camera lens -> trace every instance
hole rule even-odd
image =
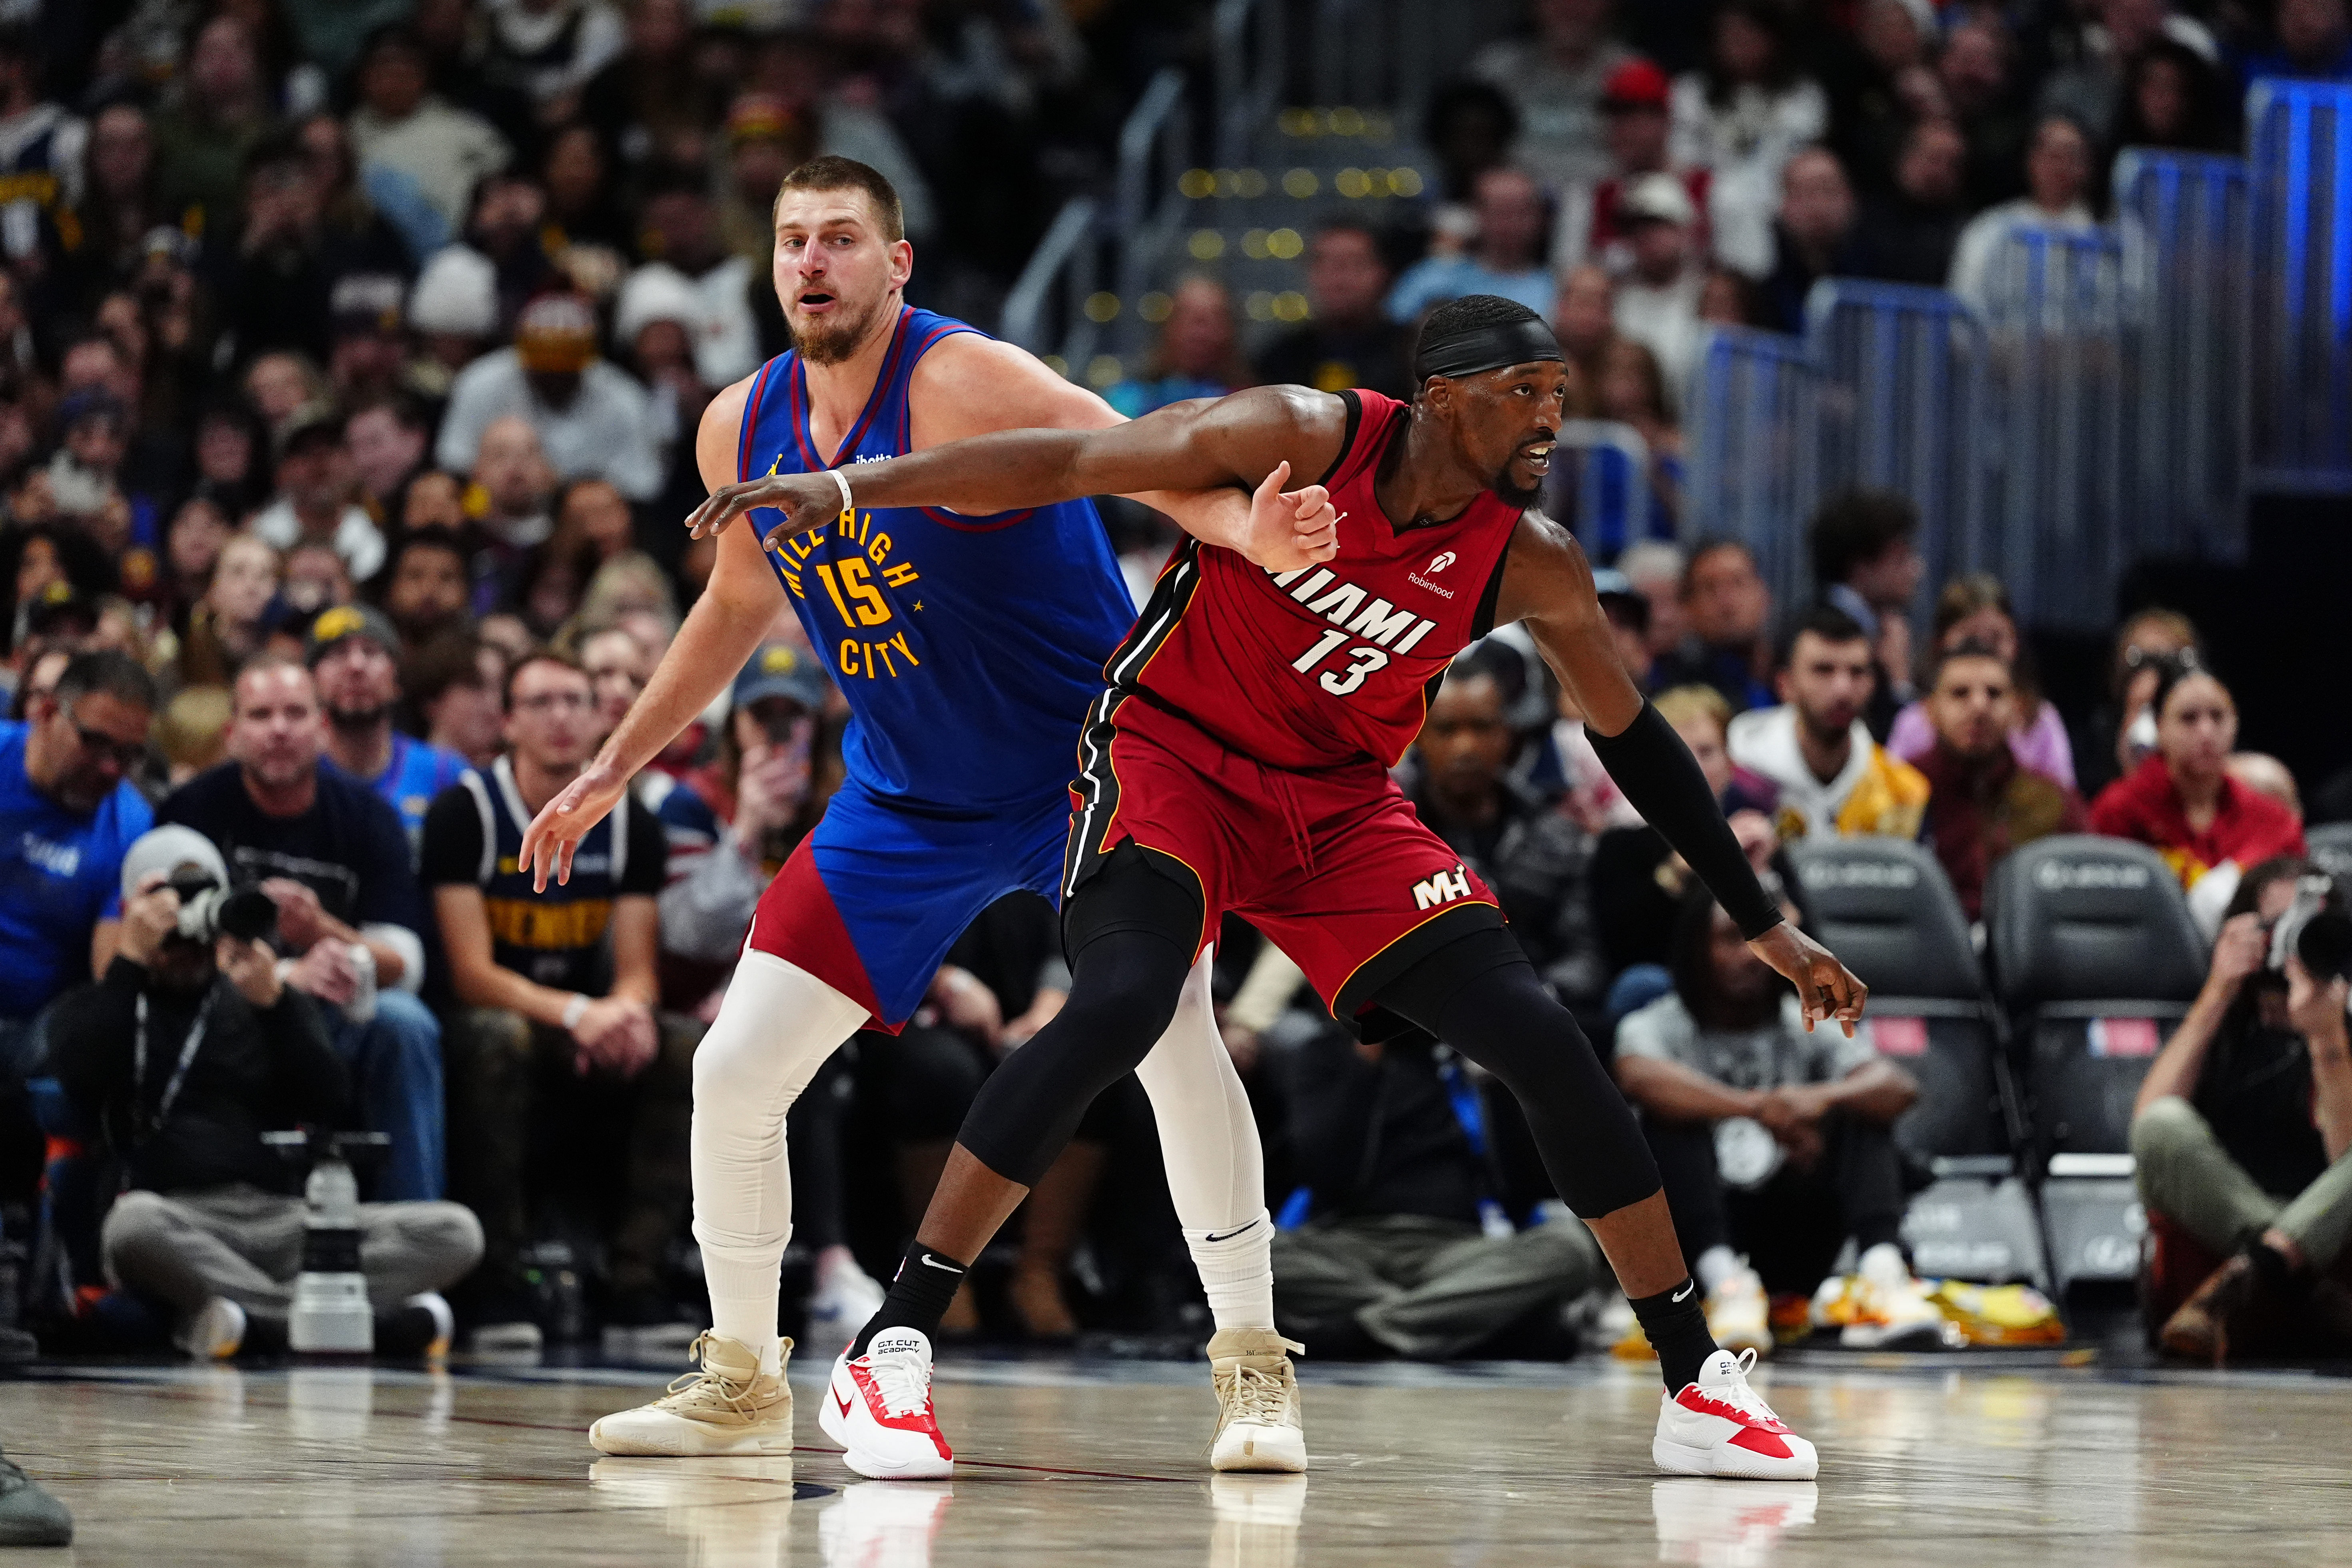
[[[247,942],[263,941],[274,931],[277,921],[277,909],[274,901],[257,888],[247,888],[230,892],[220,900],[217,910],[217,926],[220,932]]]

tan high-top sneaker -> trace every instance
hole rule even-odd
[[[1286,1340],[1275,1331],[1227,1330],[1215,1332],[1207,1348],[1222,1414],[1210,1455],[1213,1470],[1223,1472],[1248,1471],[1304,1472],[1307,1466],[1299,1394],[1288,1352],[1304,1353],[1304,1346]]]
[[[737,1340],[706,1332],[698,1338],[689,1352],[700,1368],[674,1381],[666,1395],[646,1405],[602,1417],[591,1426],[590,1441],[602,1453],[618,1456],[677,1457],[791,1453],[793,1447],[793,1397],[782,1373],[762,1374],[757,1352]],[[788,1358],[793,1344],[785,1338],[779,1355]]]

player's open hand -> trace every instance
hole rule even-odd
[[[761,532],[762,543],[777,532],[796,533],[829,523],[840,511],[840,490],[828,473],[774,473],[719,488],[688,518],[689,536],[698,540],[717,535],[737,519],[757,508],[772,508],[783,514],[783,521]]]
[[[1795,985],[1803,1012],[1804,1025],[1809,1033],[1818,1022],[1837,1021],[1850,1038],[1864,1011],[1869,989],[1845,968],[1831,952],[1786,921],[1748,944],[1759,958]]]
[[[626,779],[600,759],[593,761],[541,808],[525,831],[518,858],[520,865],[532,868],[534,891],[544,892],[551,872],[557,883],[568,883],[574,853],[586,834],[607,815],[626,789]]]
[[[1326,489],[1319,484],[1287,492],[1281,488],[1291,474],[1287,461],[1278,463],[1253,493],[1242,553],[1255,564],[1271,572],[1291,571],[1331,560],[1338,553],[1337,518]]]

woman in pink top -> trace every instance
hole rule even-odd
[[[2029,668],[2021,662],[2022,644],[2006,589],[1992,574],[1977,574],[1952,580],[1940,594],[1934,616],[1930,657],[1965,642],[1974,641],[1996,650],[2017,674],[2019,710],[2032,717],[2010,734],[2010,746],[2019,763],[2073,789],[2077,782],[2067,729],[2056,710],[2032,687]],[[1933,751],[1937,737],[1921,701],[1913,701],[1897,714],[1885,746],[1893,755],[1911,763]]]

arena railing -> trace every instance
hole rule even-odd
[[[1606,559],[1626,545],[1647,536],[1650,504],[1650,449],[1639,429],[1616,421],[1574,418],[1564,421],[1557,432],[1557,442],[1576,454],[1572,506],[1573,531],[1589,552]]]
[[[1171,66],[1158,71],[1123,125],[1118,144],[1115,217],[1118,256],[1118,287],[1121,297],[1132,300],[1141,296],[1152,263],[1167,249],[1186,212],[1186,200],[1180,192],[1179,178],[1192,163],[1192,134],[1184,73]]]
[[[1213,16],[1213,80],[1216,108],[1216,153],[1219,163],[1234,167],[1248,163],[1250,146],[1260,127],[1276,112],[1286,93],[1286,68],[1284,6],[1279,0],[1220,0]]]
[[[1068,356],[1090,353],[1095,324],[1087,319],[1083,304],[1095,291],[1098,263],[1096,218],[1097,204],[1090,197],[1077,196],[1066,203],[1007,296],[1000,325],[1000,336],[1056,363],[1056,368],[1069,374]]]
[[[2248,99],[2249,142],[2252,153],[2250,446],[2252,486],[2267,491],[2352,494],[2352,85],[2268,79],[2254,82]]]
[[[1821,497],[1819,427],[1824,377],[1803,340],[1788,334],[1724,326],[1712,331],[1686,403],[1691,447],[1683,530],[1685,539],[1722,536],[1742,540],[1755,555],[1759,572],[1780,605],[1802,605],[1812,597],[1801,529]]]

